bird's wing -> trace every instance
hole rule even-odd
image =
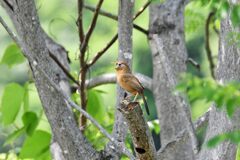
[[[132,88],[138,91],[142,91],[144,88],[141,84],[139,80],[137,78],[131,74],[124,74],[122,77],[123,82],[127,84]]]

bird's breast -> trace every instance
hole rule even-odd
[[[120,75],[118,76],[117,77],[117,81],[118,83],[123,89],[132,94],[135,95],[139,92],[135,89],[130,85],[129,85],[128,81],[124,81],[121,75]]]

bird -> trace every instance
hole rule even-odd
[[[117,77],[117,83],[125,90],[135,96],[133,101],[135,102],[136,99],[138,95],[142,96],[145,108],[148,115],[150,115],[148,105],[144,95],[144,88],[138,79],[132,74],[130,69],[128,65],[125,61],[117,61],[116,64],[115,68]]]

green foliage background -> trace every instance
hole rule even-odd
[[[24,159],[50,159],[49,147],[51,136],[51,132],[50,127],[42,109],[41,104],[32,79],[28,65],[17,46],[12,41],[2,27],[0,27],[0,37],[1,41],[0,46],[0,95],[1,99],[0,112],[0,159],[5,158],[10,160],[19,158]],[[212,30],[214,25],[218,30],[220,26],[220,18],[224,17],[229,9],[229,5],[224,1],[213,1],[197,0],[189,3],[185,10],[185,35],[189,57],[191,57],[201,65],[201,70],[199,71],[191,65],[188,65],[188,72],[198,76],[210,78],[209,66],[204,47],[204,33],[205,21],[210,11],[214,10],[218,13],[214,21],[211,25],[210,40],[211,48],[214,55],[214,61],[216,64],[218,48],[218,35]],[[77,14],[77,8],[76,1],[50,0],[35,0],[36,4],[42,26],[47,33],[56,41],[64,46],[69,53],[71,61],[71,74],[77,75],[79,68],[78,54],[79,42],[78,33],[76,24]],[[114,121],[114,109],[116,93],[116,86],[112,84],[97,87],[88,91],[88,98],[89,96],[87,111],[110,132],[111,132]],[[152,71],[151,55],[146,36],[138,31],[134,30],[133,35],[133,71],[142,73],[151,77]],[[92,37],[91,37],[88,49],[88,58],[91,59],[97,51],[104,47],[107,43],[117,31],[117,22],[103,16],[99,16],[96,28]],[[192,117],[194,121],[207,110],[211,103],[212,99],[208,99],[208,103],[205,102],[208,97],[202,97],[203,93],[211,94],[211,91],[202,89],[200,93],[196,91],[199,86],[208,82],[197,78],[199,85],[192,85],[193,95],[197,100],[192,101],[190,94],[189,98],[191,103]],[[114,72],[113,62],[117,59],[118,49],[116,42],[91,69],[88,78],[110,72]],[[89,124],[85,132],[85,134],[98,150],[102,149],[108,141],[93,125]],[[151,117],[146,117],[149,121],[149,125],[155,135],[159,134],[160,130],[157,120],[156,110],[152,94],[147,90],[147,97],[151,112]],[[117,15],[118,9],[118,1],[105,0],[102,9]],[[135,23],[147,29],[148,27],[148,9],[140,17],[136,19]],[[84,29],[87,30],[93,15],[90,11],[84,9]],[[234,9],[232,16],[233,21],[237,24],[239,19],[239,6]],[[10,20],[2,8],[0,8],[0,14],[8,24],[12,27]],[[223,136],[231,139],[231,135],[222,133],[224,134],[215,139],[210,145],[221,141]],[[183,81],[179,86],[180,90],[184,91],[191,81]],[[135,12],[146,2],[144,1],[136,1]],[[85,3],[92,5],[96,4],[98,0],[89,0]],[[79,95],[76,93],[71,96],[77,102],[79,102]],[[128,134],[127,143],[128,147],[131,148],[131,142]],[[156,146],[159,146],[158,141],[156,138]],[[152,3],[162,3],[159,0]],[[236,35],[234,42],[239,39]],[[217,85],[213,83],[212,86]]]

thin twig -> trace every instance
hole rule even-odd
[[[0,22],[5,29],[12,39],[14,41],[15,41],[16,44],[20,47],[21,47],[21,42],[20,41],[14,33],[14,32],[11,31],[11,30],[2,18],[0,15]]]
[[[96,62],[109,48],[114,44],[118,37],[118,34],[116,34],[107,44],[103,49],[99,51],[93,59],[87,64],[88,66],[89,67],[96,63]]]
[[[210,38],[209,32],[209,28],[212,17],[215,15],[215,12],[210,12],[206,21],[205,28],[205,47],[207,55],[208,60],[209,62],[211,75],[213,79],[215,79],[214,70],[215,65],[214,64],[212,54],[210,47],[209,37]]]
[[[78,20],[77,21],[79,33],[79,37],[81,44],[83,41],[84,37],[83,22],[83,16],[82,12],[83,10],[84,0],[78,0]]]
[[[96,25],[97,19],[98,19],[99,11],[104,0],[99,0],[98,5],[97,3],[96,9],[94,13],[92,21],[88,30],[83,40],[83,41],[80,46],[80,57],[79,55],[81,69],[80,72],[80,89],[79,87],[80,92],[81,106],[82,106],[84,110],[86,110],[87,104],[87,99],[85,83],[86,79],[86,75],[88,70],[87,62],[85,59],[85,55],[88,44],[91,36]],[[87,120],[85,116],[81,115],[80,116],[80,120],[79,118],[80,124],[80,128],[83,132],[86,125]]]
[[[94,118],[89,115],[89,114],[76,104],[60,89],[49,77],[37,64],[38,63],[34,63],[35,61],[32,57],[28,56],[27,57],[28,59],[36,68],[45,78],[60,95],[63,96],[63,97],[69,105],[76,109],[80,112],[86,117],[98,128],[100,132],[110,140],[116,147],[117,148],[121,150],[123,154],[127,155],[129,158],[134,159],[136,159],[126,147],[123,142],[119,142],[112,137],[98,122],[94,120]],[[0,15],[0,22],[13,40],[21,49],[22,47],[20,41],[10,29],[4,21]],[[23,49],[23,53],[25,56],[27,55]]]
[[[108,12],[104,11],[105,10],[100,10],[99,13],[101,15],[112,19],[116,21],[118,21],[118,16]],[[139,31],[145,34],[146,35],[148,35],[148,31],[140,26],[136,24],[133,24],[133,28],[134,28]],[[88,9],[90,11],[95,11],[95,8],[92,6],[88,5],[84,5],[84,8]]]
[[[72,80],[77,86],[80,86],[79,82],[72,76],[62,63],[58,60],[56,56],[49,51],[49,55],[56,63],[62,70],[68,78]]]
[[[81,53],[82,54],[86,53],[85,52],[90,38],[96,25],[97,20],[99,13],[99,11],[104,0],[99,0],[99,2],[96,7],[96,9],[94,13],[93,19],[89,28],[88,32],[87,32],[82,44],[81,45],[81,49],[80,47]]]
[[[150,0],[146,3],[145,3],[143,7],[141,7],[139,11],[134,15],[133,20],[133,21],[144,12],[145,9],[150,5],[151,1],[152,0]]]
[[[111,47],[117,39],[118,38],[118,34],[116,34],[106,46],[100,51],[99,51],[93,59],[94,60],[89,61],[91,62],[86,65],[89,67],[90,67],[95,63],[96,63],[97,60]],[[141,12],[142,14],[144,10],[150,5],[151,1],[148,1],[135,15],[133,19],[133,22],[140,14],[141,16]]]
[[[118,16],[111,13],[107,12],[103,10],[99,10],[99,14],[112,19],[117,21],[118,20]],[[90,11],[94,12],[96,9],[95,7],[88,5],[86,5],[85,3],[84,8],[89,10]]]

